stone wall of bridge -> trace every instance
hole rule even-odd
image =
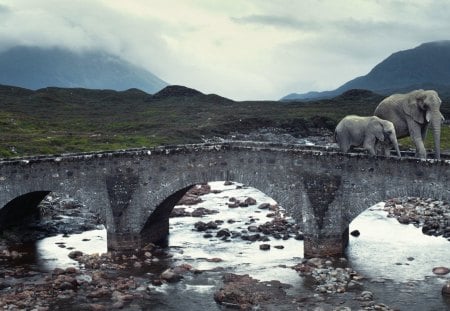
[[[450,201],[450,162],[407,158],[401,159],[369,156],[360,154],[341,154],[330,149],[256,143],[227,143],[178,146],[118,152],[20,159],[0,162],[0,219],[13,215],[12,210],[24,208],[19,198],[35,198],[38,202],[46,192],[54,191],[65,194],[78,200],[103,217],[108,233],[108,247],[113,250],[139,247],[146,243],[163,239],[168,233],[168,217],[176,202],[192,185],[209,181],[228,180],[242,183],[260,190],[278,202],[300,225],[305,235],[305,256],[333,255],[342,253],[348,240],[348,225],[358,215],[373,204],[388,198],[404,196],[420,196]]]

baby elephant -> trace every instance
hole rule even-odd
[[[390,141],[396,150],[398,157],[401,157],[394,126],[392,122],[381,119],[375,116],[364,117],[353,115],[349,115],[342,119],[338,124],[335,130],[335,139],[342,152],[346,152],[353,146],[361,146],[365,149],[372,155],[376,154],[375,148],[379,143],[383,148],[386,144],[385,139]],[[389,147],[385,151],[385,155],[389,156]]]

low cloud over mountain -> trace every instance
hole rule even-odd
[[[43,48],[18,46],[0,53],[0,84],[17,86],[30,89],[37,89],[51,86],[58,87],[102,89],[122,90],[137,88],[152,94],[157,92],[169,84],[160,79],[150,72],[115,56],[100,51],[74,52],[59,48]]]

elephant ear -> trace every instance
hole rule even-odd
[[[408,101],[404,102],[403,105],[403,111],[409,116],[416,122],[422,124],[426,123],[425,122],[425,114],[423,110],[422,109],[426,95],[425,93],[418,91],[420,92],[415,92],[409,97]]]

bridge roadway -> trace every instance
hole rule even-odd
[[[348,242],[348,228],[351,221],[371,205],[389,198],[408,196],[416,196],[450,201],[450,160],[422,160],[414,158],[374,157],[357,153],[342,154],[333,148],[250,142],[227,142],[223,143],[171,146],[153,148],[84,154],[72,154],[0,160],[0,229],[32,213],[43,198],[52,191],[64,194],[81,202],[100,215],[107,229],[107,243],[109,249],[122,250],[138,248],[150,242],[157,242],[166,238],[169,231],[169,215],[176,203],[191,186],[210,181],[228,180],[242,183],[260,190],[275,200],[298,222],[305,236],[304,247],[304,257],[339,255],[343,253]]]

